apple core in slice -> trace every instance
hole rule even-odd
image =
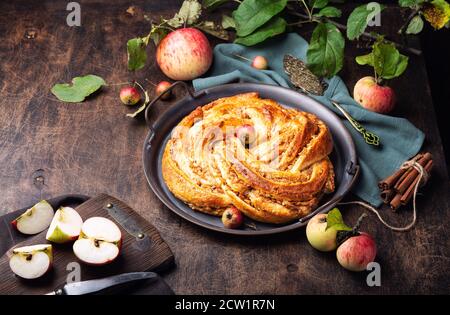
[[[92,217],[85,221],[82,226],[80,235],[78,240],[74,243],[73,248],[74,254],[82,261],[88,264],[95,265],[103,265],[111,262],[119,256],[121,241],[121,232],[117,225],[112,221],[106,218],[100,217]]]
[[[63,243],[71,241],[77,239],[80,233],[83,222],[80,216],[77,211],[70,207],[62,207],[57,210],[54,216],[46,235],[46,239],[52,242],[57,243]]]
[[[75,254],[79,259],[85,263],[93,265],[101,265],[109,263],[113,261],[117,257],[119,253],[119,249],[117,245],[113,243],[109,243],[104,241],[100,241],[92,239],[78,239],[74,244],[73,249]]]
[[[44,275],[50,268],[53,259],[52,254],[52,246],[48,244],[39,245],[27,246],[14,249],[11,257],[9,263],[11,269],[14,273],[20,277],[27,279],[35,279],[40,277]]]
[[[12,225],[21,233],[30,235],[39,233],[43,231],[48,228],[52,220],[54,213],[52,206],[46,201],[42,200],[31,208],[27,210],[19,217],[12,221]]]

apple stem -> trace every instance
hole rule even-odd
[[[136,81],[133,81],[133,83],[139,87],[145,95],[146,91],[147,92],[143,87],[141,84]]]
[[[251,60],[243,56],[236,54],[232,54],[235,56],[244,60],[251,62]]]
[[[107,84],[107,86],[116,86],[125,85],[129,85],[133,82],[122,82],[118,83],[115,83]]]
[[[147,79],[145,79],[146,81],[155,87],[158,86],[156,84],[151,81]]]
[[[356,223],[352,229],[352,230],[356,232],[359,231],[360,226],[363,220],[367,215],[367,213],[363,213],[358,219]]]

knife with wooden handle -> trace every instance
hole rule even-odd
[[[157,279],[158,275],[152,272],[134,272],[128,273],[121,274],[99,279],[96,279],[78,282],[69,283],[60,288],[46,294],[47,295],[75,295],[98,294],[106,293],[110,294],[124,289],[138,282],[151,279]]]

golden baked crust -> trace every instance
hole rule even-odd
[[[222,98],[196,109],[183,119],[174,130],[165,148],[162,163],[163,179],[172,193],[195,210],[218,216],[228,207],[234,205],[247,216],[258,221],[272,223],[284,223],[303,217],[316,208],[322,195],[334,191],[334,173],[332,164],[328,156],[331,152],[333,147],[331,135],[325,124],[312,114],[282,107],[275,101],[268,99],[261,99],[257,93],[246,93],[230,97]],[[236,136],[236,127],[252,125],[255,131],[255,141],[249,145]]]

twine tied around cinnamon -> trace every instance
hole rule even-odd
[[[417,217],[416,201],[416,197],[418,192],[419,187],[425,185],[429,179],[430,175],[428,171],[421,164],[417,162],[420,156],[417,156],[412,159],[407,161],[402,164],[401,169],[408,169],[413,168],[419,173],[417,182],[415,183],[413,195],[413,218],[410,224],[403,227],[396,227],[391,225],[384,220],[381,216],[378,210],[369,204],[365,202],[359,201],[354,201],[338,203],[338,205],[345,205],[356,204],[362,206],[367,209],[373,212],[384,225],[390,229],[394,231],[400,232],[404,232],[409,230],[415,225]]]

